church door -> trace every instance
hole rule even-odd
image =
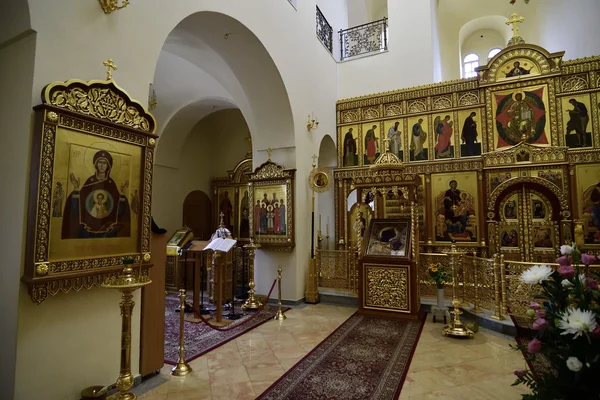
[[[558,199],[551,193],[533,184],[517,184],[505,191],[504,195],[499,198],[497,205],[497,212],[498,220],[496,241],[501,252],[506,260],[536,262],[554,262],[557,250],[560,246],[558,222],[559,206]]]
[[[194,234],[194,238],[201,240],[210,240],[212,221],[212,204],[210,199],[207,194],[199,190],[189,192],[184,201],[183,210],[183,224],[191,229]]]

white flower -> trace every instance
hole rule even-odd
[[[572,371],[576,372],[580,370],[583,366],[583,365],[579,360],[577,357],[570,357],[566,360],[566,364],[568,368]]]
[[[579,274],[578,278],[579,278],[580,283],[583,285],[585,285],[586,281],[587,278],[585,274]]]
[[[561,284],[563,288],[566,288],[574,286],[574,284],[569,281],[570,280],[565,279],[563,280],[562,280]]]
[[[562,245],[560,248],[561,254],[564,255],[571,255],[573,252],[573,247],[568,245]]]
[[[595,330],[597,326],[596,317],[594,313],[590,310],[571,309],[567,309],[565,313],[562,315],[558,325],[560,329],[564,330],[560,335],[575,334],[574,338],[581,336],[583,332],[591,332]]]
[[[527,284],[531,285],[536,284],[540,284],[549,278],[553,272],[552,268],[546,265],[534,265],[529,269],[525,271],[521,274],[521,281]]]

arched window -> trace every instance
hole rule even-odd
[[[494,57],[497,54],[501,51],[501,48],[494,48],[490,50],[488,54],[488,61]]]
[[[463,62],[463,77],[466,78],[476,77],[477,75],[477,71],[476,73],[475,68],[479,66],[479,58],[476,54],[472,53],[465,56]]]

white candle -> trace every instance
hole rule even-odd
[[[322,229],[321,215],[319,213],[319,231],[323,230]]]

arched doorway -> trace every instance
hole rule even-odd
[[[182,221],[183,225],[189,227],[194,233],[194,237],[200,240],[209,240],[212,229],[212,204],[210,199],[206,193],[200,190],[196,190],[189,193],[186,197],[183,204]]]
[[[495,232],[496,249],[508,260],[534,262],[554,262],[558,250],[561,244],[561,228],[558,221],[561,221],[561,202],[556,193],[541,184],[523,180],[515,179],[515,181],[502,190],[495,200],[494,209],[496,227]]]

